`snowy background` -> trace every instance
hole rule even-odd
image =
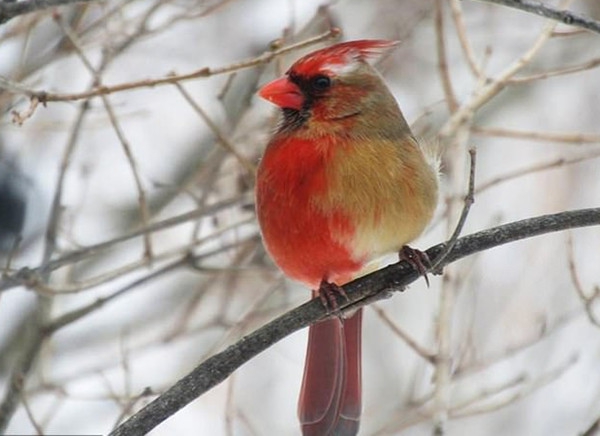
[[[107,87],[233,65],[281,47],[340,28],[343,40],[370,38],[399,39],[402,44],[378,65],[417,135],[440,148],[442,156],[442,193],[436,217],[427,232],[411,245],[424,249],[446,239],[453,229],[467,188],[469,146],[477,149],[475,200],[463,234],[528,217],[600,205],[600,35],[560,25],[550,30],[544,18],[474,1],[385,0],[367,1],[258,0],[246,1],[137,0],[92,2],[22,16],[0,26],[0,200],[0,256],[4,273],[0,281],[0,384],[4,406],[10,402],[9,380],[22,370],[28,349],[36,357],[13,416],[8,420],[7,434],[104,434],[155,396],[141,396],[146,387],[160,394],[206,358],[309,297],[308,289],[284,279],[262,249],[253,212],[253,170],[275,121],[273,107],[253,95],[258,86],[284,71],[291,62],[319,44],[292,51],[268,64],[179,82],[115,92],[102,96],[66,98],[102,84]],[[364,340],[364,404],[361,435],[429,435],[440,421],[447,435],[577,435],[600,417],[600,327],[600,303],[592,302],[588,315],[577,289],[590,296],[600,284],[600,229],[593,227],[532,238],[485,252],[454,264],[427,289],[423,281],[366,310]],[[239,369],[234,375],[156,428],[152,435],[298,435],[296,408],[305,350],[306,330],[293,334]],[[489,85],[503,76],[505,88],[469,114],[465,124],[452,128],[452,113],[472,103]],[[426,354],[446,349],[451,361],[445,382],[434,374],[444,371],[418,353],[397,330],[414,339]],[[38,328],[86,306],[90,312],[61,327],[39,345],[35,340]],[[38,106],[29,118],[27,90],[45,91],[61,100]],[[598,0],[570,2],[572,11],[600,19]],[[52,258],[62,260],[59,268],[24,279],[23,268],[45,267]],[[441,80],[446,73],[458,107],[452,107]],[[447,71],[439,66],[440,39],[445,49]],[[474,65],[470,66],[459,36],[466,39]],[[134,232],[151,224],[155,230],[146,237]],[[53,202],[60,185],[62,192],[54,209]],[[441,4],[441,28],[435,8]],[[27,207],[20,231],[21,208]],[[23,237],[15,251],[15,234]],[[516,75],[505,73],[517,64]]]

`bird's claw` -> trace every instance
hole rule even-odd
[[[411,246],[405,245],[400,249],[399,254],[399,259],[404,260],[410,264],[420,275],[424,277],[427,285],[429,288],[429,280],[427,274],[427,270],[431,267],[431,263],[428,255],[424,252],[417,249],[413,249]]]
[[[323,279],[320,284],[318,291],[317,291],[320,299],[323,305],[326,309],[334,312],[339,311],[339,306],[337,302],[337,297],[341,296],[347,300],[348,300],[348,296],[342,287],[332,282],[328,282],[327,280]]]

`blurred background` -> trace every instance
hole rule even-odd
[[[477,150],[475,197],[463,234],[534,216],[600,205],[600,35],[561,25],[551,26],[541,17],[480,2],[452,0],[338,0],[213,0],[106,0],[28,13],[0,25],[0,321],[0,422],[8,434],[105,434],[208,357],[280,314],[308,300],[309,291],[283,277],[263,250],[253,212],[253,171],[276,120],[274,108],[254,95],[258,86],[282,73],[298,56],[334,41],[328,34],[333,26],[341,28],[341,40],[371,38],[400,39],[401,45],[377,64],[416,134],[442,157],[442,189],[437,215],[427,232],[411,245],[424,249],[446,239],[454,229],[467,189],[470,147]],[[588,430],[600,415],[600,304],[592,298],[600,285],[600,228],[590,228],[536,237],[481,253],[452,265],[427,288],[421,279],[405,292],[368,308],[365,315],[362,435],[429,435],[438,427],[447,435],[576,435]],[[296,408],[304,358],[306,330],[289,336],[236,371],[234,375],[156,428],[152,435],[298,435]],[[595,0],[544,3],[600,19],[600,4]],[[266,52],[321,36],[266,63]],[[196,78],[180,77],[197,71]]]

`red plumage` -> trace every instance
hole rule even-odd
[[[286,275],[311,287],[317,294],[322,281],[342,285],[358,275],[367,262],[385,253],[397,250],[419,234],[430,219],[436,204],[437,192],[436,172],[427,162],[391,94],[377,73],[366,61],[371,57],[392,46],[395,42],[379,40],[362,40],[338,44],[309,54],[293,64],[285,76],[266,85],[259,91],[260,95],[282,108],[282,121],[267,147],[257,173],[256,200],[257,214],[266,249]],[[344,321],[333,318],[310,327],[308,347],[298,413],[304,435],[354,435],[358,431],[361,407],[361,331],[362,309]]]

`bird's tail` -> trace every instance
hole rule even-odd
[[[298,411],[303,436],[323,436],[327,435],[344,436],[353,436],[358,432],[361,409],[361,338],[362,308],[347,319],[332,318],[313,325],[309,329],[308,345]]]

